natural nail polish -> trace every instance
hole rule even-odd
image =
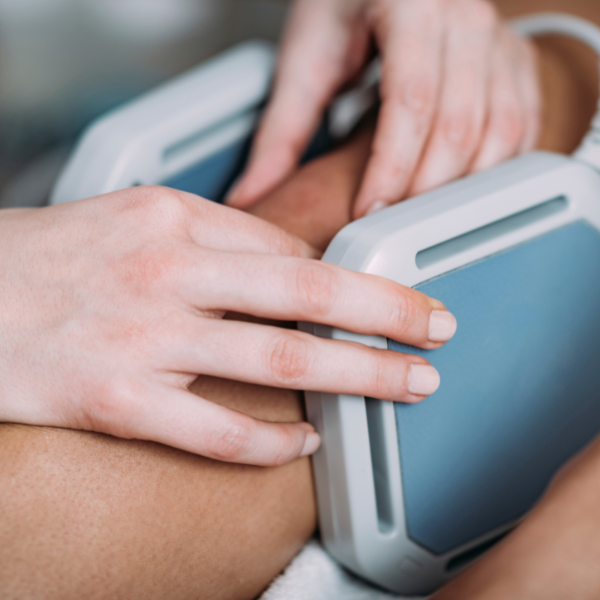
[[[312,432],[307,435],[303,449],[300,456],[306,456],[312,454],[319,448],[320,444],[320,436],[316,432]]]
[[[440,384],[440,378],[439,374],[435,368],[429,365],[412,364],[409,369],[408,382],[408,389],[411,394],[423,396],[428,396],[434,393],[438,388]]]
[[[432,342],[446,342],[454,336],[457,328],[457,322],[455,317],[450,312],[441,310],[435,310],[431,312],[429,323],[428,340]]]
[[[388,206],[385,202],[381,201],[375,201],[367,210],[365,215],[369,215],[379,211],[387,207]]]

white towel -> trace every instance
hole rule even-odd
[[[343,569],[327,554],[316,540],[311,540],[287,567],[283,573],[274,580],[270,586],[262,595],[259,600],[410,600],[405,597],[389,594],[376,589],[354,577]]]

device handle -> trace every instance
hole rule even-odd
[[[82,137],[53,190],[49,203],[56,204],[97,195],[141,184],[159,184],[196,163],[219,148],[254,130],[260,107],[268,93],[274,67],[275,51],[273,46],[265,42],[254,41],[243,43],[103,117],[91,125]]]

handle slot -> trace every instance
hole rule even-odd
[[[424,269],[458,254],[517,230],[528,226],[534,223],[550,217],[569,208],[566,196],[560,196],[505,218],[499,220],[446,241],[422,250],[417,253],[415,258],[416,266],[420,269]]]

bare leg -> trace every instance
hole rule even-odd
[[[600,458],[600,440],[598,440],[562,472],[539,504],[515,531],[471,568],[435,596],[436,600],[597,600],[600,596]]]
[[[315,528],[315,512],[309,462],[304,459],[276,469],[231,465],[206,459],[152,443],[122,440],[99,434],[58,429],[0,425],[0,593],[1,598],[254,598],[294,555]],[[303,418],[299,398],[295,393],[203,378],[194,385],[198,393],[265,419],[289,421]]]

